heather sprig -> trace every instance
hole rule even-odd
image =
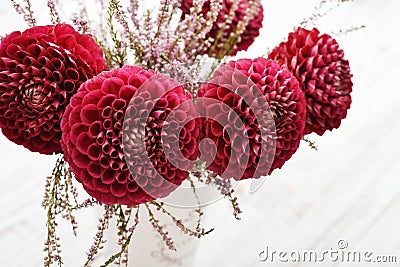
[[[149,221],[153,227],[161,237],[167,247],[171,250],[175,251],[177,250],[172,239],[169,235],[168,231],[166,231],[159,221],[155,216],[148,203],[144,204],[148,212],[149,217]]]
[[[197,88],[195,81],[194,83],[195,78],[193,78],[199,74],[199,70],[198,69],[193,71],[193,68],[189,69],[185,66],[179,61],[175,60],[172,61],[166,56],[162,53],[161,52],[160,57],[165,63],[163,63],[163,67],[162,72],[168,74],[168,76],[174,79],[181,84],[188,88],[189,92],[193,94],[195,93],[195,89]],[[189,66],[192,67],[197,65],[192,65],[194,66]]]
[[[149,203],[155,206],[156,207],[158,211],[160,211],[168,216],[182,232],[191,236],[199,238],[212,232],[214,229],[207,230],[207,232],[204,228],[200,228],[198,223],[195,230],[190,229],[183,224],[181,219],[177,219],[174,215],[164,208],[164,202],[153,201]]]
[[[226,18],[222,23],[218,23],[219,31],[215,39],[214,38],[214,42],[209,51],[209,55],[213,55],[217,49],[217,51],[219,51],[217,58],[222,59],[225,55],[229,55],[237,41],[236,34],[235,32],[231,32],[230,37],[229,35],[228,40],[225,39],[223,35],[224,31],[228,30],[235,16],[235,13],[239,5],[239,0],[233,0],[232,5]],[[246,25],[247,27],[248,22],[247,20]]]
[[[314,10],[313,14],[309,17],[305,18],[295,27],[293,28],[295,29],[298,27],[306,28],[315,26],[315,23],[320,19],[324,17],[344,3],[352,2],[355,0],[321,0],[318,5],[314,9]]]
[[[305,136],[302,139],[303,141],[307,143],[310,148],[316,151],[318,151],[318,147],[316,143],[315,142],[315,141],[310,140],[309,137]]]
[[[92,31],[87,20],[83,19],[80,17],[76,15],[72,17],[71,20],[75,26],[76,26],[78,31],[82,33],[88,34],[92,34]]]
[[[103,267],[110,265],[111,263],[115,263],[118,266],[125,265],[123,266],[128,266],[128,261],[129,257],[128,252],[128,248],[132,238],[134,232],[136,228],[139,223],[139,206],[134,208],[130,207],[125,208],[118,204],[115,212],[117,216],[117,224],[118,232],[117,234],[119,238],[118,240],[118,244],[120,247],[120,251],[111,256],[102,266]],[[132,214],[133,209],[136,209],[136,213],[135,213],[132,226],[128,226],[131,220]]]
[[[202,178],[201,182],[203,182],[207,185],[211,185],[214,186],[220,191],[221,195],[224,195],[228,200],[230,202],[233,209],[233,215],[235,219],[240,220],[242,219],[239,215],[243,212],[242,211],[239,206],[238,199],[236,196],[234,196],[235,191],[232,186],[231,181],[230,179],[225,179],[213,174],[213,173],[209,172],[208,171],[204,181]]]
[[[110,68],[121,67],[125,64],[127,57],[128,52],[127,50],[129,46],[127,42],[120,33],[114,26],[114,18],[119,18],[121,22],[121,16],[120,7],[117,1],[111,0],[109,4],[107,14],[108,14],[107,21],[107,25],[113,45],[109,49],[109,46],[106,50],[106,54],[107,64]]]
[[[234,192],[235,192],[234,189],[231,189],[225,196],[227,197],[232,206],[233,210],[233,215],[236,220],[241,220],[240,213],[241,215],[242,211],[239,206],[238,199],[236,196],[233,196]]]
[[[57,161],[51,175],[46,179],[45,192],[42,204],[46,211],[47,217],[47,237],[43,247],[46,254],[44,258],[44,266],[51,266],[55,263],[60,266],[62,265],[60,238],[57,233],[57,227],[59,224],[57,220],[58,216],[71,223],[73,233],[76,237],[77,235],[76,231],[78,227],[74,212],[87,207],[93,206],[99,203],[93,199],[87,199],[81,203],[78,202],[78,195],[77,190],[73,183],[73,174],[70,170],[68,164],[64,161],[63,156],[60,156]]]
[[[128,16],[124,8],[119,0],[110,0],[109,5],[109,18],[115,16],[115,18],[118,23],[122,28],[122,35],[126,41],[124,41],[126,46],[133,50],[136,57],[139,58],[143,56],[143,47],[140,41],[141,37],[137,34],[141,31],[137,26],[137,21],[133,22],[134,26],[131,28],[128,21]],[[108,25],[110,29],[113,29],[113,26]]]
[[[101,205],[99,204],[101,203],[96,200],[92,198],[89,198],[85,200],[81,203],[71,208],[73,210],[78,210],[90,207],[97,205]]]
[[[37,22],[35,16],[34,18],[34,13],[32,9],[31,1],[29,0],[23,0],[24,5],[17,3],[17,1],[15,0],[10,0],[15,10],[18,14],[23,15],[23,19],[27,22],[28,26],[31,27],[35,26]]]
[[[44,266],[51,266],[55,261],[60,265],[62,264],[61,257],[61,250],[60,239],[55,231],[59,223],[55,220],[60,213],[63,218],[71,223],[74,235],[76,236],[77,222],[73,213],[73,207],[79,206],[78,205],[76,188],[72,185],[72,174],[62,156],[60,156],[56,163],[51,176],[47,177],[44,197],[42,205],[46,210],[47,218],[47,238],[45,244],[44,250],[47,254],[44,260]]]
[[[47,5],[50,11],[50,15],[52,23],[57,24],[57,23],[61,23],[61,21],[59,13],[57,10],[55,0],[48,0],[47,3]]]
[[[209,171],[205,167],[205,162],[201,161],[198,161],[191,173],[192,178],[196,178],[199,182],[209,186],[214,186],[219,191],[221,195],[228,199],[233,209],[233,214],[235,219],[239,220],[241,219],[239,215],[243,212],[242,211],[239,206],[238,199],[236,196],[234,196],[235,191],[232,184],[230,179],[225,179],[220,177]],[[189,177],[191,184],[192,186],[193,181]],[[196,212],[202,212],[199,208]],[[199,214],[200,217],[203,214]],[[200,204],[199,207],[200,209]]]
[[[97,20],[89,15],[85,2],[78,1],[79,10],[70,19],[80,32],[91,34],[103,49],[107,64],[110,69],[129,63],[140,64],[143,68],[157,70],[165,73],[170,71],[170,66],[161,58],[162,53],[174,64],[199,65],[201,60],[201,55],[210,48],[214,40],[206,37],[218,17],[218,13],[222,7],[221,0],[210,0],[211,10],[205,17],[201,12],[205,0],[195,1],[192,12],[179,22],[179,15],[178,11],[179,0],[163,0],[158,5],[158,12],[154,12],[148,9],[144,9],[142,15],[138,12],[142,3],[137,0],[130,0],[128,4],[119,0],[111,0],[95,3],[99,7]],[[54,0],[48,0],[48,5],[50,9],[51,18],[53,22],[60,21],[60,17],[56,6],[60,4]]]
[[[331,35],[340,36],[349,34],[354,32],[366,28],[366,25],[360,25],[358,26],[353,26],[349,28],[345,29],[341,29],[335,32],[332,32]]]
[[[139,1],[137,0],[130,0],[129,4],[128,11],[131,15],[130,18],[133,24],[135,29],[139,29],[140,22],[139,21],[141,20],[139,20],[137,11],[139,10]]]
[[[228,46],[226,49],[228,52],[228,54],[224,54],[226,55],[230,54],[231,51],[233,50],[240,39],[246,28],[249,25],[250,21],[254,19],[256,15],[260,12],[261,5],[261,0],[250,0],[249,3],[249,7],[243,19],[239,23],[236,29],[233,33],[231,33],[227,42]]]
[[[181,31],[186,32],[188,37],[185,42],[185,46],[184,53],[189,58],[193,60],[195,59],[205,51],[208,49],[212,50],[212,45],[215,40],[213,37],[206,38],[208,32],[212,29],[213,25],[217,20],[219,12],[222,8],[222,0],[210,0],[210,12],[208,12],[206,17],[204,18],[202,14],[202,7],[206,1],[201,0],[199,1],[193,1],[193,6],[190,10],[190,13],[186,15],[180,26],[177,30],[178,32]]]
[[[99,219],[99,223],[97,227],[97,230],[96,234],[94,238],[94,243],[91,247],[87,253],[87,259],[84,265],[85,267],[90,265],[100,250],[104,248],[104,244],[107,242],[104,237],[104,232],[105,234],[106,229],[108,229],[110,220],[112,219],[115,213],[115,207],[112,205],[104,205],[104,212],[101,219],[100,217]]]
[[[196,232],[201,232],[200,225],[201,227],[201,219],[204,214],[201,208],[201,204],[200,199],[198,195],[195,183],[192,179],[190,175],[187,179],[189,182],[193,193],[196,199],[198,208],[194,210],[195,214],[197,214],[197,217]]]

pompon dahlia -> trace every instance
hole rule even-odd
[[[60,144],[61,134],[60,121],[71,97],[83,82],[104,70],[106,68],[102,50],[89,35],[77,33],[70,25],[64,24],[45,26],[36,26],[22,32],[16,31],[8,35],[1,41],[0,48],[0,127],[4,135],[16,144],[22,145],[34,152],[49,154],[62,152]]]
[[[350,69],[348,60],[344,60],[344,51],[340,49],[336,40],[332,37],[326,34],[322,34],[315,28],[310,31],[303,28],[299,28],[294,32],[290,33],[287,41],[280,44],[270,53],[269,58],[277,61],[281,64],[286,64],[299,81],[302,89],[305,93],[307,108],[307,116],[304,134],[308,134],[314,132],[321,136],[328,130],[332,130],[339,127],[342,119],[346,117],[352,101],[350,95],[352,91],[352,85]]]
[[[253,59],[241,59],[237,61],[232,61],[218,69],[208,83],[200,87],[198,94],[199,99],[198,106],[201,115],[206,114],[202,132],[204,138],[211,139],[215,145],[216,150],[204,157],[203,151],[210,150],[210,142],[202,142],[200,149],[203,157],[208,165],[208,169],[225,178],[243,179],[250,178],[257,178],[271,173],[274,169],[279,168],[292,156],[297,149],[303,134],[306,114],[304,94],[300,89],[298,81],[286,67],[282,67],[276,62],[262,58]],[[210,163],[210,158],[214,156],[214,160]],[[214,102],[207,99],[214,99]]]
[[[234,15],[231,22],[226,21],[228,16],[229,16],[231,8],[233,8],[234,2],[233,0],[222,0],[222,8],[219,12],[216,20],[213,24],[211,30],[207,33],[206,38],[212,37],[214,40],[218,38],[216,47],[211,51],[204,51],[204,54],[208,54],[215,57],[222,57],[218,55],[222,49],[221,44],[221,39],[227,40],[231,33],[235,33],[238,29],[239,22],[243,21],[250,8],[250,2],[247,0],[239,0],[238,5],[234,12]],[[258,35],[260,30],[263,26],[262,23],[264,17],[262,4],[254,7],[258,9],[253,19],[251,19],[237,41],[236,45],[229,55],[233,56],[237,54],[237,52],[248,49]],[[181,19],[183,19],[185,15],[190,13],[190,10],[193,6],[193,0],[181,0],[181,5],[182,15]],[[211,7],[211,0],[206,0],[202,8],[202,14],[205,18],[209,12],[212,12]]]
[[[73,96],[62,120],[62,145],[65,152],[65,157],[76,177],[88,193],[99,201],[106,204],[122,204],[132,206],[167,196],[189,176],[187,170],[191,168],[190,164],[183,166],[178,164],[186,159],[191,161],[198,157],[199,127],[194,119],[195,109],[190,104],[185,106],[186,101],[191,100],[191,95],[185,92],[183,88],[165,76],[155,72],[134,66],[126,66],[122,68],[104,72],[82,84],[77,94]],[[168,145],[176,142],[180,151],[169,149]],[[166,120],[177,108],[175,120]],[[173,129],[173,134],[162,136],[169,129]],[[176,159],[182,155],[174,164],[169,161]],[[184,106],[183,110],[179,106]]]

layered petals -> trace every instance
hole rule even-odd
[[[199,129],[198,124],[195,119],[195,110],[191,104],[191,95],[185,92],[182,86],[178,85],[166,76],[134,66],[127,66],[111,71],[105,72],[84,83],[71,101],[62,120],[62,145],[65,152],[65,157],[79,181],[87,192],[99,201],[106,204],[121,204],[133,206],[167,196],[179,186],[188,176],[188,170],[192,167],[190,163],[198,157]]]
[[[353,84],[351,80],[352,76],[348,60],[344,59],[344,51],[340,49],[336,40],[332,37],[326,34],[322,34],[315,28],[310,31],[299,27],[295,32],[290,33],[287,41],[280,44],[270,53],[269,58],[277,61],[281,64],[285,64],[293,73],[299,81],[300,85],[306,96],[307,110],[307,119],[305,129],[305,135],[314,132],[321,136],[328,130],[332,130],[339,127],[342,120],[346,117],[352,101],[351,96],[352,88]]]
[[[98,74],[106,68],[102,50],[95,42],[91,36],[78,33],[70,26],[66,24],[45,26],[37,26],[22,32],[17,31],[8,35],[1,41],[0,48],[0,127],[6,137],[17,144],[22,145],[32,151],[47,154],[58,153],[62,152],[60,144],[61,134],[60,121],[71,97],[75,94],[81,84],[88,79]]]
[[[303,134],[305,122],[305,99],[297,81],[290,71],[273,61],[262,58],[253,59],[242,59],[230,62],[217,70],[209,82],[201,87],[198,94],[200,98],[212,99],[216,101],[205,100],[199,101],[199,107],[200,113],[204,113],[203,137],[209,141],[202,143],[201,151],[212,149],[212,143],[214,143],[214,152],[204,156],[208,165],[208,169],[225,178],[233,178],[237,180],[249,178],[257,178],[271,173],[274,169],[279,168],[292,156],[297,149]]]

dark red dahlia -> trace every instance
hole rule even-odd
[[[188,161],[194,160],[198,157],[199,127],[195,119],[195,110],[191,102],[191,95],[185,92],[182,86],[177,85],[170,79],[160,74],[134,66],[127,66],[122,68],[104,72],[82,84],[77,94],[73,96],[62,120],[62,145],[65,152],[65,157],[79,181],[87,192],[101,202],[108,204],[122,204],[132,206],[167,196],[189,176],[187,170],[192,167]],[[176,144],[179,151],[172,149],[169,144]],[[176,115],[171,120],[172,113]]]
[[[288,41],[283,42],[272,51],[268,58],[278,61],[281,64],[286,64],[300,82],[300,85],[306,96],[307,116],[304,134],[308,134],[314,132],[321,136],[328,130],[332,130],[339,127],[342,119],[346,117],[352,101],[350,95],[352,91],[352,85],[350,69],[348,60],[344,59],[344,53],[334,38],[326,34],[322,34],[315,28],[310,31],[299,27],[296,31],[289,34]]]
[[[226,17],[228,16],[233,5],[233,0],[222,0],[222,8],[219,13],[217,19],[214,23],[211,30],[207,35],[206,38],[212,37],[211,38],[219,40],[218,44],[213,51],[204,51],[204,54],[208,54],[215,57],[221,57],[219,54],[221,50],[221,40],[227,40],[231,33],[234,33],[237,29],[239,22],[243,21],[250,7],[250,2],[247,0],[238,0],[238,6],[234,12],[234,16],[231,23],[225,25],[227,21]],[[254,41],[263,25],[262,24],[264,16],[263,15],[263,8],[260,3],[258,12],[252,20],[250,20],[242,34],[241,34],[235,47],[230,53],[232,57],[242,50],[247,50]],[[185,15],[190,13],[190,9],[193,5],[193,0],[181,0],[182,18],[183,19]],[[206,0],[202,8],[202,13],[205,18],[210,11],[211,7],[210,0]],[[223,24],[226,28],[224,29],[220,28]]]
[[[37,26],[22,32],[17,31],[10,34],[1,41],[0,48],[0,127],[6,137],[17,144],[22,145],[34,152],[49,154],[62,152],[60,144],[61,134],[60,121],[72,95],[75,94],[81,84],[88,79],[96,75],[106,68],[102,50],[90,35],[77,33],[70,25],[64,24],[46,26]]]
[[[237,61],[232,61],[218,69],[209,82],[200,88],[198,94],[200,98],[198,106],[200,113],[207,115],[202,130],[204,137],[209,139],[215,144],[216,152],[203,155],[203,151],[211,150],[210,141],[201,143],[202,158],[207,161],[208,169],[225,178],[243,179],[250,178],[257,178],[271,173],[274,169],[279,168],[292,156],[297,149],[303,134],[306,114],[304,94],[300,89],[298,81],[286,67],[282,67],[276,62],[262,58],[253,59],[241,59]],[[210,162],[210,158],[215,155],[214,161]],[[208,98],[217,101],[209,101]]]

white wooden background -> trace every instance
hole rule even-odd
[[[318,23],[320,30],[328,32],[364,24],[367,28],[338,39],[350,63],[354,74],[353,103],[347,118],[339,129],[320,137],[312,136],[319,146],[319,152],[311,151],[305,143],[283,169],[274,173],[256,194],[248,196],[245,182],[239,189],[241,207],[244,211],[242,220],[238,222],[233,219],[227,202],[221,201],[207,208],[205,224],[216,229],[212,234],[196,242],[191,251],[192,262],[182,266],[267,266],[267,263],[258,261],[258,254],[267,244],[272,250],[322,250],[337,247],[337,241],[341,239],[348,241],[350,250],[370,250],[376,254],[397,256],[398,264],[355,264],[354,266],[400,266],[400,146],[398,141],[400,134],[400,81],[400,45],[399,16],[400,0],[360,0],[343,6]],[[43,257],[42,244],[45,238],[45,214],[40,206],[44,184],[44,177],[50,173],[55,157],[35,154],[13,144],[0,135],[0,266],[41,266]],[[265,28],[248,55],[255,56],[263,54],[267,47],[273,47],[304,17],[311,13],[317,1],[311,0],[265,0]],[[81,226],[78,239],[71,237],[70,231],[63,231],[65,266],[81,266],[97,223],[95,210],[80,215]],[[27,27],[12,9],[9,1],[0,0],[0,34]],[[144,263],[143,257],[149,254],[149,249],[145,247],[146,235],[134,240],[134,253],[133,266],[166,266],[167,263]],[[40,23],[48,23],[44,0],[34,0],[33,4],[41,18]],[[311,266],[311,263],[274,263],[268,266]],[[331,262],[327,261],[317,266],[353,266],[349,263]]]

